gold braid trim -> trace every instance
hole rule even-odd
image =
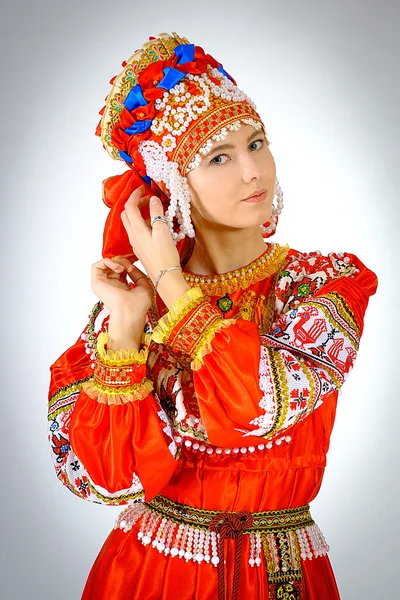
[[[100,356],[103,363],[115,366],[131,365],[132,363],[139,364],[143,364],[147,362],[148,350],[148,345],[140,350],[134,349],[130,349],[128,350],[122,349],[115,351],[109,349],[105,349],[108,339],[108,332],[101,332],[98,337],[97,342],[97,351]],[[151,334],[143,334],[142,338],[146,341],[150,340]]]
[[[191,367],[193,371],[199,370],[202,366],[204,362],[203,358],[212,351],[212,341],[216,333],[236,322],[236,318],[226,319],[221,318],[221,319],[214,321],[201,336],[192,355]]]
[[[128,387],[113,388],[101,384],[94,379],[91,379],[82,384],[82,388],[88,396],[100,403],[112,405],[119,405],[141,400],[145,399],[154,388],[153,383],[151,380],[144,377],[141,382]]]
[[[261,256],[244,267],[233,270],[222,274],[204,275],[200,275],[185,271],[182,274],[187,283],[192,287],[200,287],[207,296],[222,296],[227,292],[232,293],[237,291],[246,289],[251,285],[275,274],[279,276],[287,261],[287,255],[290,249],[289,245],[280,246],[278,243],[267,243],[266,249]],[[276,283],[274,280],[274,287]]]
[[[163,343],[167,344],[172,331],[181,320],[197,305],[206,300],[206,297],[200,287],[196,286],[187,290],[177,298],[167,313],[160,318],[151,335],[151,339],[158,343]]]

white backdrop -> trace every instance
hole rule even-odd
[[[2,136],[1,156],[2,184],[1,208],[3,405],[1,422],[2,464],[2,599],[78,600],[90,568],[120,509],[95,505],[75,497],[55,478],[47,440],[46,411],[50,364],[77,339],[97,298],[90,290],[90,265],[101,258],[102,231],[108,211],[101,199],[102,179],[125,170],[125,165],[111,160],[94,133],[111,77],[119,73],[121,62],[152,35],[175,31],[217,58],[254,102],[265,123],[286,204],[274,239],[300,250],[351,251],[379,275],[378,293],[371,298],[357,362],[340,396],[324,482],[311,510],[331,546],[330,556],[343,600],[376,600],[393,596],[398,586],[396,558],[399,554],[398,487],[398,397],[395,393],[398,282],[399,198],[399,158],[398,3],[386,0],[321,2],[317,0],[179,2],[153,0],[151,6],[134,0],[70,2],[3,0],[0,17]]]

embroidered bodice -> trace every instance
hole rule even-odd
[[[271,510],[308,503],[317,493],[322,479],[335,413],[338,392],[354,366],[369,298],[377,289],[377,276],[351,253],[302,252],[269,242],[264,253],[242,269],[214,276],[200,276],[184,272],[189,288],[168,311],[158,296],[147,316],[141,349],[127,354],[137,366],[137,382],[128,389],[121,388],[117,396],[93,379],[93,370],[107,335],[109,312],[101,302],[96,303],[79,339],[52,365],[49,395],[49,439],[57,475],[72,492],[97,503],[120,504],[139,499],[149,499],[161,492],[172,500],[212,509],[231,510]]]

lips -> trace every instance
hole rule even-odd
[[[263,194],[267,191],[266,189],[263,189],[255,191],[252,195],[247,197],[248,198],[243,199],[243,201],[250,200],[253,198],[255,198],[255,199]]]
[[[248,197],[249,198],[243,198],[245,199],[241,201],[244,202],[260,202],[263,200],[265,200],[266,196],[267,190],[262,190],[259,192],[255,192],[253,195]]]

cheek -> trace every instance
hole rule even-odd
[[[274,182],[276,175],[276,165],[273,156],[269,150],[269,148],[267,152],[266,167],[265,165],[267,177],[273,180]]]
[[[210,171],[207,183],[204,190],[204,197],[207,201],[207,207],[210,212],[215,215],[226,214],[227,211],[238,197],[238,181],[231,169],[221,167],[217,167],[211,171]]]

